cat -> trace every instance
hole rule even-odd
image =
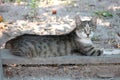
[[[76,28],[74,30],[67,34],[59,35],[42,35],[26,34],[22,35],[8,41],[5,46],[6,49],[10,49],[10,50],[13,55],[24,57],[55,57],[59,56],[74,55],[74,54],[76,55],[93,56],[99,56],[104,52],[100,49],[97,49],[92,42],[90,36],[91,35],[93,30],[92,28],[95,28],[96,24],[95,20],[91,19],[90,21],[81,21],[80,17],[78,16],[76,16],[75,19],[76,24]]]

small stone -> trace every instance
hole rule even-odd
[[[52,12],[52,14],[57,14],[57,10],[55,9],[53,9]]]

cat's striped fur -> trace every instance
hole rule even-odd
[[[5,48],[10,49],[14,55],[26,57],[38,57],[36,56],[43,57],[49,57],[62,56],[74,54],[80,55],[93,56],[93,55],[98,56],[102,54],[102,50],[95,48],[90,38],[88,38],[91,33],[91,27],[93,26],[92,21],[85,21],[81,22],[79,17],[76,17],[76,20],[77,28],[73,30],[73,31],[68,34],[60,35],[34,35],[26,34],[22,35],[10,40],[6,43]],[[87,36],[88,37],[83,37],[81,33],[82,32],[84,32]]]

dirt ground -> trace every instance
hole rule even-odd
[[[26,18],[29,14],[31,10],[29,6],[28,8],[26,5],[26,3],[22,3],[19,5],[16,3],[5,3],[0,5],[0,15],[3,16],[4,22],[1,22],[0,25],[0,37],[1,35],[0,44],[1,48],[3,48],[3,45],[8,38],[6,37],[10,37],[20,34],[18,35],[22,34],[18,32],[15,32],[16,30],[19,31],[19,29],[24,31],[25,30],[31,31],[32,30],[28,30],[30,25],[35,26],[35,27],[42,24],[43,26],[44,24],[46,25],[49,23],[54,24],[55,21],[59,22],[59,24],[66,23],[69,25],[71,25],[71,21],[74,21],[74,17],[79,14],[82,19],[87,18],[93,17],[93,16],[97,17],[97,28],[94,35],[93,40],[93,41],[97,47],[106,49],[107,48],[113,48],[111,49],[118,48],[119,50],[120,46],[120,1],[118,0],[72,0],[65,0],[67,1],[61,0],[53,0],[56,2],[52,2],[52,0],[50,3],[46,4],[46,2],[42,1],[39,3],[40,5],[37,10],[37,20],[34,20],[34,22],[29,22]],[[32,77],[32,78],[31,80],[37,80],[36,78],[33,78],[33,76],[41,77],[42,76],[44,78],[38,79],[39,80],[56,80],[60,78],[58,77],[62,77],[66,80],[72,80],[71,78],[75,79],[76,80],[80,80],[80,78],[88,78],[93,77],[95,78],[99,76],[96,73],[96,72],[92,72],[92,70],[95,71],[99,70],[98,72],[105,73],[101,71],[103,71],[107,69],[104,67],[102,69],[104,70],[100,70],[102,68],[94,66],[87,68],[83,66],[64,66],[50,67],[46,66],[36,67],[23,67],[20,66],[16,67],[6,67],[4,68],[4,72],[9,80],[10,77],[11,79],[11,76],[15,76],[20,78],[21,79],[15,78],[10,80],[27,80],[25,77],[26,76]],[[39,30],[40,34],[51,34],[64,33],[71,29],[69,26],[67,28],[57,27],[48,28],[47,26],[45,27],[41,26]],[[114,17],[102,17],[98,15],[95,15],[96,10],[97,11],[106,11],[110,12],[113,16]],[[114,72],[114,77],[120,77],[120,74],[116,71],[115,72],[113,69],[112,77]],[[52,15],[51,12],[54,9],[58,10],[56,15]],[[113,68],[115,68],[115,66],[105,71],[109,73],[109,71]],[[119,70],[120,67],[118,65],[115,70]],[[30,24],[27,27],[26,26],[25,28],[26,24]],[[7,24],[10,23],[9,25],[5,26],[5,24]],[[47,76],[49,76],[49,79],[47,79],[46,75]],[[33,30],[37,30],[39,28],[37,28]],[[63,80],[64,79],[59,79],[61,80]],[[31,18],[28,19],[31,20]],[[28,79],[28,80],[30,80],[30,78]],[[56,31],[57,28],[57,33]],[[53,78],[56,77],[55,79]],[[7,30],[7,34],[6,32]]]
[[[118,65],[98,65],[100,66],[96,65],[63,65],[47,66],[38,66],[37,64],[37,67],[32,67],[34,66],[28,67],[24,66],[12,67],[5,67],[4,71],[6,76],[8,76],[6,77],[15,80],[13,79],[17,80],[14,78],[19,78],[18,80],[24,79],[27,80],[42,80],[43,77],[43,80],[81,80],[79,79],[87,80],[88,79],[93,80],[89,78],[107,79],[112,80],[110,79],[115,80],[114,78],[119,78],[120,76],[120,66]],[[37,79],[33,78],[36,77]],[[29,79],[26,78],[28,77]],[[113,69],[114,68],[116,69]]]

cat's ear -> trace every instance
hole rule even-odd
[[[79,15],[75,16],[75,21],[76,27],[80,27],[81,23],[81,19]]]

